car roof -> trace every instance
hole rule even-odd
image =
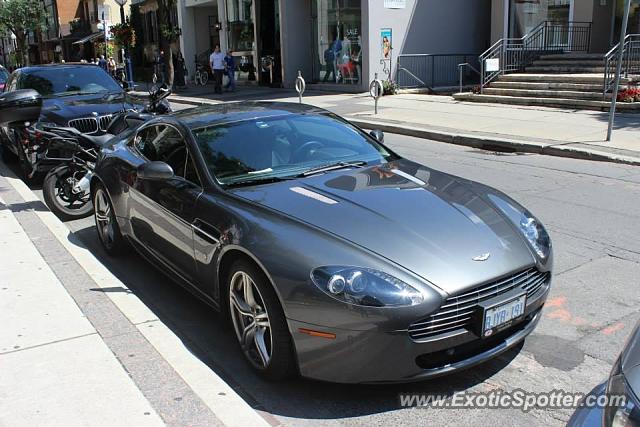
[[[192,108],[173,113],[173,116],[179,120],[189,128],[194,129],[236,122],[264,119],[274,117],[280,117],[289,115],[310,114],[329,114],[326,110],[306,104],[268,101],[243,101],[239,102],[229,102]]]
[[[28,72],[40,70],[53,68],[58,69],[64,69],[82,67],[95,67],[99,68],[95,64],[87,63],[55,63],[51,64],[47,64],[33,65],[19,68],[17,71],[24,72]]]

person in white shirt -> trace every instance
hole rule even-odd
[[[225,68],[224,59],[224,55],[221,51],[219,45],[216,45],[214,50],[210,56],[209,60],[211,69],[214,77],[215,93],[222,93],[222,87],[223,73]]]

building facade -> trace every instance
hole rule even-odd
[[[591,23],[590,46],[590,53],[602,53],[606,52],[619,41],[624,4],[624,0],[492,0],[491,9],[491,36],[492,42],[507,37],[521,37],[531,30],[543,21],[552,21],[562,23],[576,22]],[[631,5],[629,23],[627,33],[640,33],[640,0],[632,0]]]
[[[395,75],[399,55],[437,53],[480,53],[490,45],[491,0],[355,0],[178,0],[178,20],[182,33],[180,47],[192,76],[195,69],[195,57],[206,58],[208,52],[218,43],[223,50],[232,49],[240,66],[239,79],[278,86],[293,87],[299,70],[308,82],[343,91],[364,91],[376,74],[381,78]]]

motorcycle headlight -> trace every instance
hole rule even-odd
[[[636,397],[630,388],[623,374],[619,370],[619,365],[617,365],[609,379],[606,389],[606,393],[608,400],[603,412],[603,424],[607,427],[637,427],[640,423],[640,408]]]
[[[505,198],[491,193],[489,197],[496,206],[518,227],[538,256],[543,260],[547,259],[551,250],[551,241],[549,236],[542,224],[529,212],[525,209],[509,201]]]
[[[424,301],[424,296],[419,290],[388,274],[373,269],[341,266],[327,266],[314,269],[311,273],[311,278],[314,284],[327,294],[341,301],[354,305],[378,307],[392,307],[417,305]]]

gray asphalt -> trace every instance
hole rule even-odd
[[[639,318],[640,296],[638,289],[640,274],[640,168],[628,166],[543,156],[494,153],[407,137],[387,135],[387,144],[400,154],[434,168],[488,184],[504,191],[526,206],[546,224],[554,242],[556,261],[553,288],[540,325],[523,345],[480,367],[445,378],[416,384],[387,386],[344,386],[298,379],[276,384],[265,382],[251,372],[245,363],[230,331],[209,308],[160,274],[150,265],[136,255],[118,259],[107,258],[99,246],[92,218],[66,223],[76,236],[167,325],[180,337],[189,349],[228,382],[256,409],[272,414],[271,420],[288,426],[327,425],[529,425],[564,425],[573,411],[536,409],[526,413],[516,409],[486,409],[436,410],[399,407],[398,392],[449,393],[464,390],[477,391],[522,389],[537,392],[559,389],[586,393],[605,379],[629,332]]]

